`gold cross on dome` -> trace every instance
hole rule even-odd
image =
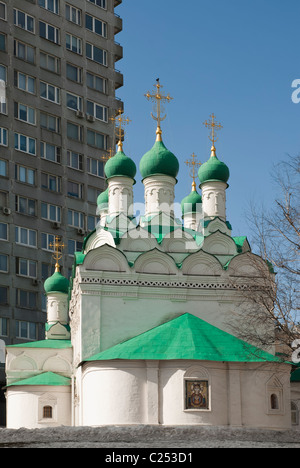
[[[164,88],[163,87],[160,83],[159,79],[155,80],[157,81],[156,85],[154,85],[154,94],[151,94],[149,91],[145,96],[149,102],[150,100],[155,103],[156,107],[155,111],[157,115],[155,116],[151,111],[151,115],[154,120],[158,122],[157,130],[158,140],[161,141],[161,133],[162,135],[161,126],[161,122],[165,120],[166,116],[165,114],[162,118],[162,114],[163,110],[162,105],[165,102],[169,102],[174,99],[168,94],[167,96],[161,94],[161,88]]]
[[[216,136],[216,131],[218,131],[222,129],[223,127],[221,124],[215,121],[215,115],[213,114],[209,117],[211,117],[211,120],[203,122],[206,127],[211,129],[211,132],[209,138],[212,142],[214,147],[216,141],[219,139]]]
[[[191,156],[192,160],[188,160],[184,163],[188,166],[191,167],[190,176],[192,177],[193,181],[193,182],[192,186],[194,191],[196,191],[196,176],[197,176],[196,172],[196,168],[201,166],[203,164],[197,160],[197,156],[193,153]]]
[[[59,272],[60,270],[59,260],[62,258],[62,251],[65,247],[59,236],[55,236],[55,238],[54,242],[49,244],[49,247],[53,249],[54,251],[53,257],[56,262],[55,267],[55,272]]]
[[[131,122],[132,121],[128,118],[123,117],[123,113],[124,113],[123,109],[120,108],[117,113],[116,117],[111,117],[110,119],[115,125],[115,131],[117,135],[118,139],[118,146],[120,151],[122,151],[123,147],[122,140],[124,138],[125,132],[123,127]]]
[[[104,154],[99,158],[104,162],[106,162],[114,156],[114,151],[111,147],[108,151],[109,155],[108,154]]]

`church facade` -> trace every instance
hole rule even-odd
[[[201,195],[197,192],[195,178],[191,193],[182,202],[182,219],[177,219],[174,213],[175,187],[179,170],[178,158],[163,145],[159,114],[155,145],[140,160],[140,169],[145,195],[145,213],[137,224],[133,210],[133,190],[136,174],[136,165],[124,152],[120,139],[117,153],[105,165],[108,189],[97,198],[100,220],[96,230],[85,239],[83,250],[76,254],[71,283],[61,275],[58,263],[55,274],[45,282],[48,319],[44,341],[6,347],[7,397],[7,426],[11,428],[28,427],[127,425],[139,424],[186,425],[205,425],[278,429],[289,429],[291,425],[291,409],[290,364],[280,360],[273,349],[263,350],[241,340],[233,333],[230,325],[232,318],[243,323],[243,312],[246,305],[241,292],[262,274],[271,275],[268,264],[252,253],[246,237],[232,237],[231,227],[226,215],[226,192],[228,188],[229,168],[217,157],[214,139],[210,159],[198,169]],[[159,83],[156,95],[161,96]]]

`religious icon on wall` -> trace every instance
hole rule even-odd
[[[195,381],[186,381],[186,409],[209,409],[208,386],[208,381],[193,380]]]

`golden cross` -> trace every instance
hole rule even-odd
[[[218,139],[216,136],[216,131],[218,131],[222,129],[223,127],[221,124],[216,122],[215,119],[215,115],[213,114],[209,117],[211,117],[211,120],[209,121],[205,121],[204,124],[206,127],[211,129],[211,133],[209,137],[209,138],[212,142],[214,148],[215,143]]]
[[[108,154],[104,154],[99,158],[103,161],[106,162],[114,156],[114,151],[111,147],[108,151],[109,152],[109,156]]]
[[[59,272],[60,270],[59,261],[62,257],[62,251],[65,247],[59,236],[55,236],[55,238],[54,242],[49,244],[50,248],[52,248],[54,251],[53,258],[54,258],[56,262],[55,267],[55,272]]]
[[[125,134],[123,127],[131,122],[132,121],[127,118],[123,117],[122,114],[124,113],[123,109],[120,108],[116,116],[109,119],[114,122],[115,126],[115,128],[118,138],[119,142],[118,143],[119,151],[122,151],[123,147],[122,140]]]
[[[160,140],[161,142],[161,122],[165,120],[166,116],[165,114],[162,118],[161,112],[162,113],[163,112],[162,105],[163,102],[169,102],[173,99],[169,94],[166,96],[162,94],[160,90],[163,86],[160,84],[159,79],[156,79],[157,83],[154,87],[154,95],[149,92],[145,95],[148,101],[151,100],[156,104],[156,111],[157,115],[155,116],[151,111],[151,115],[154,120],[158,122],[157,133],[159,142]]]
[[[196,191],[196,181],[195,183],[196,175],[196,168],[202,165],[202,163],[197,161],[197,157],[194,153],[191,155],[192,159],[190,160],[188,160],[184,163],[188,166],[191,167],[191,171],[190,174],[193,179],[193,183],[192,186],[194,191]]]

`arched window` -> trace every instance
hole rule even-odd
[[[278,396],[277,395],[273,393],[270,398],[271,405],[271,409],[274,410],[275,410],[279,409],[278,398]]]
[[[53,411],[51,406],[44,406],[43,409],[43,418],[52,419],[53,417]]]
[[[299,412],[297,404],[293,402],[291,402],[291,415],[292,425],[294,426],[298,426],[299,424]]]

